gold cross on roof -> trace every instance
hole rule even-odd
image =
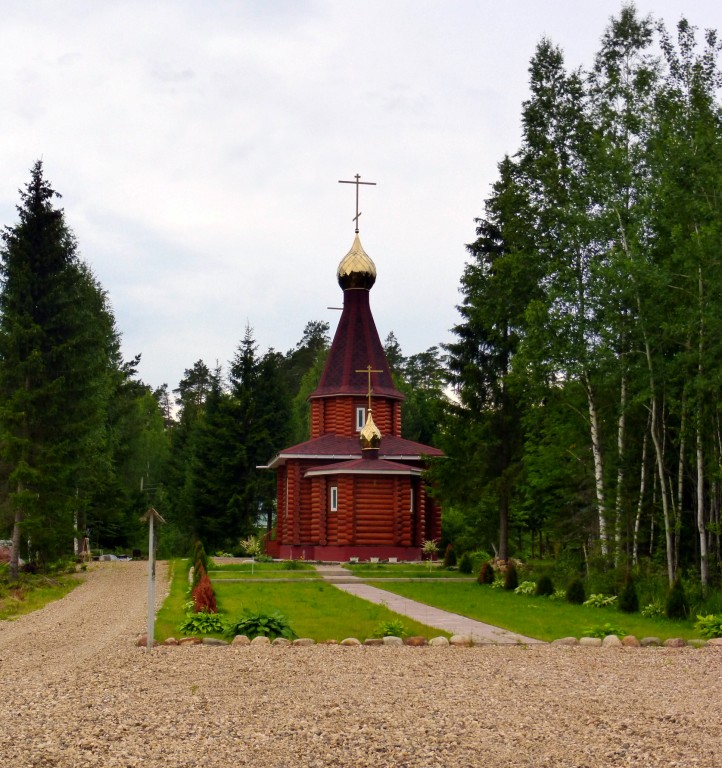
[[[356,372],[361,373],[367,373],[368,379],[368,390],[367,394],[368,398],[368,409],[370,412],[372,408],[371,403],[372,392],[371,381],[371,373],[383,373],[383,370],[377,369],[373,369],[369,363],[366,368],[362,369],[356,369]]]
[[[366,182],[360,181],[360,174],[355,174],[355,181],[339,180],[339,183],[356,184],[356,214],[352,221],[356,223],[355,233],[358,234],[359,230],[358,224],[361,213],[359,210],[359,185],[376,185],[376,182]]]

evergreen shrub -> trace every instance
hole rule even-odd
[[[489,585],[493,584],[495,577],[494,569],[491,561],[487,560],[482,564],[477,581],[482,585]]]
[[[471,558],[468,553],[464,552],[459,559],[458,564],[458,568],[460,573],[467,574],[471,574],[473,569],[472,566],[472,562]]]
[[[448,568],[455,567],[457,563],[456,555],[454,550],[452,544],[448,544],[445,551],[443,562],[443,567]]]
[[[619,600],[618,605],[620,610],[626,613],[636,613],[639,609],[639,600],[634,581],[630,574],[628,575],[625,580],[624,586],[619,596]]]
[[[666,616],[671,619],[685,619],[689,613],[689,606],[680,577],[677,577],[669,591],[667,597],[665,609]]]
[[[538,596],[551,596],[554,594],[555,590],[553,582],[549,575],[545,574],[540,577],[536,584],[535,594]]]
[[[518,575],[515,565],[510,562],[507,566],[504,581],[504,589],[508,591],[513,591],[519,586]]]
[[[196,539],[194,546],[193,562],[195,567],[198,563],[202,565],[204,569],[207,573],[209,565],[208,558],[203,545],[199,539]]]
[[[209,613],[217,613],[216,597],[209,578],[207,574],[203,571],[199,582],[192,594],[194,605],[194,613],[204,612]]]
[[[586,600],[586,594],[584,585],[581,579],[578,578],[571,581],[566,592],[566,597],[567,601],[573,604],[582,605]]]

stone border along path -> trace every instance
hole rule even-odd
[[[390,610],[432,627],[448,632],[453,635],[469,635],[474,643],[513,644],[538,644],[544,642],[537,639],[531,638],[497,627],[415,601],[369,585],[339,565],[316,565],[316,569],[325,581],[346,592],[373,603],[386,605]]]

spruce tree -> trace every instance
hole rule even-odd
[[[20,542],[31,541],[31,551],[46,560],[68,550],[81,511],[91,494],[92,476],[106,471],[105,410],[110,393],[110,352],[118,340],[104,294],[89,270],[78,258],[75,238],[65,223],[63,211],[52,204],[58,195],[44,178],[41,160],[32,167],[30,180],[18,206],[19,222],[2,233],[0,311],[0,449],[9,471],[10,504],[13,514],[13,555],[10,574],[17,576]]]

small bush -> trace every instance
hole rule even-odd
[[[473,569],[472,566],[472,562],[471,558],[468,553],[464,552],[460,557],[458,563],[458,568],[460,573],[467,574],[471,574]]]
[[[296,637],[286,617],[278,611],[269,612],[257,611],[245,611],[243,616],[238,620],[227,625],[225,632],[228,636],[244,635],[251,639],[260,636],[265,636],[272,640],[278,637],[284,637],[291,640]]]
[[[407,629],[401,620],[397,619],[389,619],[378,624],[374,631],[373,636],[381,638],[390,636],[403,638],[409,634]]]
[[[302,564],[298,560],[290,559],[288,560],[284,560],[281,564],[281,568],[284,570],[298,570],[302,569]]]
[[[639,609],[639,600],[634,581],[629,574],[625,580],[624,586],[619,596],[619,600],[618,605],[620,610],[626,613],[636,613]]]
[[[504,579],[504,589],[508,591],[513,591],[519,586],[518,575],[515,565],[513,563],[509,563],[507,567]]]
[[[699,630],[701,636],[708,639],[717,638],[722,638],[722,614],[717,615],[697,616],[697,621],[695,624],[695,628]]]
[[[689,613],[689,606],[680,577],[677,577],[674,582],[668,593],[665,608],[666,616],[671,619],[685,619]]]
[[[617,596],[606,596],[602,594],[593,594],[582,604],[585,606],[601,608],[611,606],[615,604],[617,600]]]
[[[532,581],[524,581],[515,588],[514,590],[514,594],[531,595],[535,594],[536,584]]]
[[[209,613],[216,613],[217,609],[216,598],[209,578],[207,574],[203,571],[200,581],[193,591],[192,595],[194,604],[194,609],[196,613],[204,612]]]
[[[482,585],[488,585],[493,584],[495,578],[495,574],[492,562],[487,560],[482,564],[477,581]]]
[[[569,585],[566,592],[566,598],[569,603],[580,605],[586,601],[586,594],[584,585],[581,579],[574,579]]]
[[[180,625],[179,629],[182,634],[188,635],[221,634],[226,630],[221,616],[217,613],[197,612],[187,614],[184,622]]]
[[[615,635],[621,638],[628,634],[625,630],[615,627],[608,623],[602,626],[591,627],[585,628],[582,632],[582,636],[587,637],[595,637],[603,639],[605,637],[609,635]]]
[[[659,601],[655,601],[650,603],[641,610],[641,616],[648,618],[652,618],[661,617],[665,615],[665,608]]]
[[[456,566],[457,560],[455,552],[452,545],[448,544],[444,554],[443,565],[444,568],[451,568]]]
[[[195,568],[199,563],[203,568],[207,573],[209,566],[209,561],[202,543],[200,540],[195,540],[194,548],[193,563]]]
[[[547,575],[542,575],[536,584],[535,593],[538,596],[546,596],[548,597],[554,595],[555,591],[554,585],[551,577]]]

